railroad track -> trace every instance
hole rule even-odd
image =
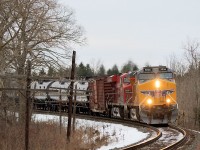
[[[166,150],[177,149],[184,145],[186,143],[187,139],[188,136],[186,131],[181,128],[178,127],[173,125],[170,125],[166,127],[159,127],[160,132],[162,132],[162,136],[156,141],[155,142],[140,149],[141,150]]]
[[[169,126],[169,127],[178,131],[181,133],[182,133],[182,138],[181,138],[174,143],[173,143],[170,145],[162,149],[164,150],[175,149],[176,147],[176,149],[181,146],[185,144],[187,140],[188,136],[187,132],[181,128],[176,126],[170,125]]]
[[[99,121],[103,121],[108,122],[117,123],[129,126],[133,126],[136,127],[136,126],[148,128],[149,129],[156,133],[155,136],[153,136],[143,141],[120,148],[120,150],[133,150],[137,149],[142,150],[165,150],[176,149],[181,146],[186,142],[187,138],[187,132],[180,128],[172,125],[170,125],[166,127],[156,127],[152,126],[136,121],[126,119],[112,118],[103,117],[86,115],[82,114],[76,114],[76,118],[94,120]],[[42,113],[59,115],[59,113],[42,111],[34,111],[37,113]],[[60,114],[65,116],[68,114],[64,113],[62,113]]]

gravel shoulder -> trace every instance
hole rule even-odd
[[[189,134],[189,138],[186,144],[182,147],[177,150],[200,150],[200,132],[199,131],[187,130],[188,134]]]

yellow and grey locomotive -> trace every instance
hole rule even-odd
[[[176,98],[176,89],[175,76],[174,72],[170,69],[164,66],[158,66],[154,67],[145,67],[141,70],[136,73],[135,75],[136,79],[134,83],[132,83],[134,92],[133,93],[133,97],[134,105],[137,110],[136,113],[137,119],[143,122],[150,124],[166,124],[175,121],[177,117],[178,113],[178,106]]]

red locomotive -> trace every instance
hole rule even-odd
[[[92,91],[92,92],[89,99],[90,99],[90,110],[92,114],[99,114],[101,113],[106,114],[110,116],[117,117],[121,117],[123,118],[125,113],[123,112],[130,110],[130,109],[133,105],[132,104],[132,88],[131,81],[133,81],[134,83],[135,78],[131,78],[129,73],[124,73],[123,74],[108,76],[110,77],[101,77],[94,79],[89,82],[89,90]]]

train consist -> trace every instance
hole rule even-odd
[[[145,67],[141,70],[136,72],[128,73],[124,73],[117,75],[108,76],[92,78],[88,80],[80,80],[75,82],[76,88],[76,109],[77,113],[88,113],[94,115],[103,115],[111,117],[135,119],[149,124],[167,124],[175,121],[178,115],[178,105],[176,99],[176,84],[174,79],[175,75],[173,71],[168,68],[164,66],[158,66],[154,67]],[[47,89],[47,91],[42,93],[39,92],[34,94],[34,106],[38,109],[43,109],[58,110],[60,105],[59,106],[59,102],[62,102],[62,109],[67,111],[69,99],[68,95],[70,82],[66,81],[58,82],[60,81],[45,81],[41,82],[36,82],[32,83],[32,88]],[[51,89],[57,89],[57,92],[48,92]]]
[[[33,94],[34,104],[33,102],[34,109],[40,109],[52,111],[59,111],[60,109],[63,111],[67,111],[68,107],[69,99],[69,87],[71,82],[69,80],[65,80],[65,79],[61,81],[51,81],[49,80],[35,81],[31,84],[31,88],[34,89],[42,89],[46,92],[41,91],[34,93]],[[84,80],[79,80],[74,83],[74,87],[76,87],[76,108],[77,112],[79,112],[88,111],[89,107],[88,94],[87,88],[88,90],[88,81]]]

